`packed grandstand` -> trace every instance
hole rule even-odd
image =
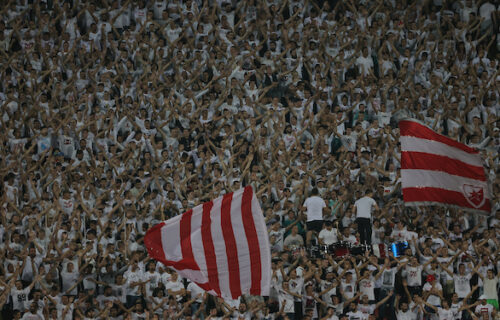
[[[0,174],[3,180],[0,191],[0,306],[2,319],[241,319],[427,320],[498,319],[500,226],[498,169],[500,94],[499,51],[499,1],[482,0],[343,0],[148,1],[2,0],[0,20]],[[142,240],[148,228],[204,202],[251,184],[264,210],[272,253],[272,288],[269,296],[243,296],[236,300],[216,298],[148,256]],[[402,199],[398,119],[412,118],[449,137],[480,150],[491,187],[493,213],[488,216],[453,208],[432,206],[406,207]]]

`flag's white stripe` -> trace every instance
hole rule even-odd
[[[226,248],[221,226],[221,216],[222,196],[213,201],[213,206],[210,214],[212,223],[211,226],[212,238],[216,257],[220,290],[223,297],[231,297],[231,292],[229,282],[229,270],[226,251]]]
[[[265,296],[269,294],[271,279],[271,258],[269,241],[269,237],[267,229],[260,205],[254,192],[252,199],[252,214],[259,242],[260,251],[261,255],[261,270],[262,274],[261,285],[261,295]]]
[[[196,206],[193,210],[191,221],[191,240],[193,255],[202,273],[204,280],[202,283],[208,282],[208,277],[206,261],[202,236],[201,231],[202,218],[203,210],[203,205],[199,205],[201,206]]]
[[[470,154],[459,149],[437,141],[429,140],[415,137],[407,136],[401,136],[400,139],[402,152],[408,151],[413,152],[422,152],[444,156],[454,159],[459,160],[470,165],[482,167],[483,164],[479,155]]]
[[[168,220],[167,220],[161,230],[162,247],[165,255],[165,259],[172,261],[178,261],[182,260],[182,253],[180,243],[180,221],[181,217],[180,215]]]
[[[247,239],[245,235],[244,225],[243,225],[241,209],[243,192],[244,188],[234,192],[231,207],[231,221],[237,248],[240,278],[240,284],[242,293],[249,293],[251,282],[251,267],[250,256]]]
[[[484,190],[487,190],[487,182],[478,180],[466,178],[449,174],[444,172],[438,171],[422,170],[405,169],[401,170],[402,188],[427,187],[439,188],[463,193],[463,185],[468,184],[475,186],[480,186],[484,187]],[[487,199],[489,194],[484,194]]]

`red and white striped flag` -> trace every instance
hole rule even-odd
[[[179,275],[196,283],[205,290],[214,295],[229,299],[235,299],[243,294],[262,295],[269,295],[271,272],[271,260],[268,234],[264,218],[258,201],[251,187],[248,186],[233,193],[229,193],[212,201],[204,203],[180,215],[152,227],[145,236],[144,242],[150,256],[177,271]]]
[[[403,193],[403,198],[406,203],[415,205],[428,204],[446,205],[477,212],[490,213],[491,209],[488,183],[479,151],[435,132],[426,126],[414,120],[403,120],[399,122],[401,149],[401,173]]]

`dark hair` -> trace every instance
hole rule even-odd
[[[318,195],[319,193],[318,189],[319,188],[315,187],[311,190],[311,195],[315,196],[313,195]]]

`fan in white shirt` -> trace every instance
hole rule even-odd
[[[319,196],[319,191],[316,187],[311,190],[311,196],[306,199],[301,210],[306,211],[307,221],[307,227],[308,231],[306,235],[306,243],[309,244],[311,240],[312,234],[314,232],[320,233],[323,223],[323,214],[327,214],[328,208],[325,201]]]
[[[464,298],[471,292],[471,288],[470,281],[472,277],[475,273],[478,273],[477,270],[480,266],[480,264],[475,267],[471,272],[467,272],[466,267],[464,263],[460,263],[458,269],[458,274],[455,274],[450,270],[441,264],[441,266],[449,275],[449,276],[453,278],[455,291],[459,298]]]
[[[354,203],[353,209],[353,214],[356,214],[356,219],[358,226],[358,231],[360,235],[360,239],[361,243],[366,243],[370,245],[371,241],[372,232],[371,227],[372,209],[380,210],[376,202],[372,197],[373,193],[371,190],[367,189],[365,193],[365,196],[359,199]]]
[[[416,257],[411,257],[409,263],[403,271],[403,277],[406,277],[406,282],[408,287],[412,288],[416,288],[421,287],[422,283],[422,272],[426,267],[427,265],[431,263],[432,259],[428,260],[427,262],[422,265],[420,265]],[[411,290],[409,292],[417,292]]]
[[[126,283],[128,288],[127,293],[128,296],[139,296],[140,294],[140,287],[143,283],[145,279],[144,274],[140,269],[137,263],[135,261],[127,272],[125,272],[124,277],[126,279]]]
[[[455,318],[455,313],[456,311],[454,309],[450,308],[449,304],[447,300],[443,300],[442,303],[442,307],[437,307],[429,303],[424,301],[424,304],[435,311],[438,315],[439,320],[454,320]],[[462,307],[458,309],[458,311],[462,311],[464,309],[469,306],[462,306]]]
[[[161,276],[160,273],[155,270],[156,266],[155,262],[152,261],[147,264],[147,270],[144,274],[144,280],[147,280],[146,285],[146,295],[148,296],[152,296],[153,294],[154,289],[157,288],[161,280]]]
[[[418,307],[412,300],[410,304],[403,302],[399,303],[399,300],[397,295],[395,304],[396,308],[396,319],[399,320],[412,320],[417,319],[417,311],[418,313],[417,307]]]
[[[375,304],[376,303],[370,303],[369,300],[370,302],[368,295],[364,294],[362,296],[360,304],[358,306],[359,311],[360,311],[367,317],[370,315],[374,315],[376,310],[390,299],[394,293],[393,291],[390,291],[388,295],[384,298]]]
[[[366,269],[363,273],[362,278],[361,276],[357,282],[358,282],[359,290],[362,294],[364,299],[365,295],[369,301],[374,301],[375,299],[375,295],[374,291],[375,287],[375,280],[370,270]]]
[[[319,240],[320,240],[320,244],[327,245],[331,245],[337,242],[338,240],[337,233],[337,229],[333,227],[331,222],[327,221],[325,224],[325,226],[320,232],[318,236]]]
[[[181,301],[185,292],[185,290],[184,286],[179,278],[178,274],[175,272],[173,272],[170,279],[169,279],[165,285],[165,289],[169,295],[174,296],[179,303]]]
[[[28,287],[24,288],[23,289],[22,281],[20,280],[16,281],[15,284],[15,288],[11,289],[10,295],[11,295],[13,306],[13,310],[18,310],[23,311],[27,309],[28,307],[28,295],[31,290],[35,284],[36,282],[36,278]]]
[[[194,282],[190,282],[187,287],[186,291],[190,293],[192,299],[196,300],[193,302],[202,304],[205,294],[205,290],[204,290],[195,283]]]
[[[423,290],[423,296],[425,303],[427,303],[434,306],[440,306],[441,304],[441,297],[443,296],[442,291],[442,287],[440,283],[436,281],[436,277],[433,275],[428,275],[427,278],[427,283],[424,285]]]
[[[485,295],[483,295],[479,297],[480,304],[477,305],[475,309],[475,313],[479,318],[488,319],[492,319],[492,314],[493,316],[497,313],[495,309],[491,304],[487,303],[487,300]]]
[[[347,314],[349,320],[367,320],[368,318],[368,316],[359,310],[358,311],[358,306],[355,302],[351,302],[349,306],[350,311]]]
[[[283,310],[284,313],[289,314],[294,314],[295,312],[295,306],[294,297],[298,299],[302,297],[302,296],[294,292],[289,288],[289,284],[287,280],[282,283],[282,287],[278,292],[279,302],[280,306],[280,310]]]

